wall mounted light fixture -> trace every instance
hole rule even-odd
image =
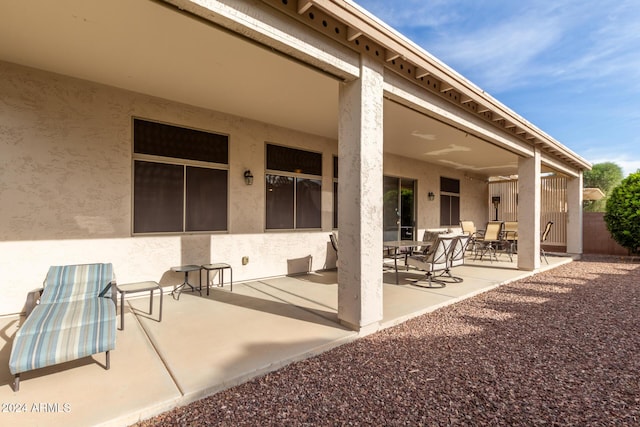
[[[253,184],[253,180],[254,178],[250,170],[246,170],[244,173],[244,178],[246,186],[247,185],[251,185]]]
[[[429,201],[433,201],[435,198],[435,194],[432,192],[428,192],[428,197]]]

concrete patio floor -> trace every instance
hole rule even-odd
[[[21,374],[21,391],[14,393],[8,364],[13,338],[22,319],[16,316],[0,318],[0,365],[6,367],[0,371],[0,425],[86,426],[91,425],[128,425],[235,385],[293,362],[309,357],[358,338],[359,334],[340,325],[337,318],[337,271],[323,271],[295,277],[280,277],[235,284],[231,293],[227,283],[223,288],[211,288],[210,295],[184,292],[178,301],[165,294],[162,322],[157,322],[158,295],[154,304],[154,314],[148,316],[148,296],[128,299],[125,311],[125,331],[118,330],[116,348],[111,355],[111,370],[104,370],[105,354]],[[413,285],[410,279],[419,279],[422,273],[415,271],[400,271],[398,286],[392,269],[384,273],[384,299],[382,327],[388,327],[533,273],[516,270],[516,260],[510,263],[503,253],[498,262],[467,260],[466,264],[455,268],[453,273],[465,280],[460,283],[449,283],[445,288],[426,288]],[[543,262],[542,271],[571,261],[571,257],[549,256],[549,266]]]

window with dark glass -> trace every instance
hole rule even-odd
[[[266,229],[310,229],[321,228],[321,192],[322,154],[313,152],[285,147],[272,144],[266,144]]]
[[[148,121],[134,118],[134,176],[133,229],[134,233],[166,233],[223,231],[227,229],[228,216],[227,212],[228,184],[228,136]]]
[[[455,226],[459,225],[460,217],[460,180],[443,177],[440,178],[440,226]]]

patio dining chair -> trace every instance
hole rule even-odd
[[[510,255],[517,252],[518,236],[518,221],[505,221],[503,231],[503,238],[508,250]]]
[[[333,248],[336,253],[336,257],[337,259],[338,249],[338,238],[335,232],[331,232],[329,236],[330,237],[330,241]]]
[[[470,244],[471,240],[470,236],[465,235],[461,235],[454,238],[451,246],[448,265],[444,272],[441,276],[447,275],[452,282],[456,283],[460,283],[464,280],[460,277],[454,276],[451,273],[451,269],[457,266],[463,265],[465,260],[465,253],[468,245]]]
[[[492,261],[492,257],[497,260],[496,250],[502,243],[503,222],[499,221],[488,221],[483,237],[476,237],[476,247],[474,259],[476,259],[480,251],[480,261],[484,256],[488,251],[490,261]]]
[[[426,254],[431,246],[435,244],[440,234],[433,231],[425,230],[423,234],[422,241],[425,242],[423,246],[419,247],[414,253],[421,254]]]
[[[540,248],[541,258],[544,258],[545,262],[549,265],[548,259],[547,261],[546,253],[542,246],[544,242],[548,239],[551,229],[552,225],[554,224],[553,221],[548,221],[545,226],[545,228],[543,232],[541,237]]]
[[[453,241],[453,237],[445,237],[439,236],[429,248],[426,253],[417,255],[411,255],[407,257],[407,264],[415,268],[426,272],[425,278],[427,281],[427,287],[432,287],[432,283],[439,283],[443,288],[447,284],[441,280],[434,279],[434,272],[440,271],[445,272],[449,266],[450,261],[449,259]],[[421,286],[418,280],[415,285]]]
[[[472,250],[475,250],[475,240],[479,233],[473,221],[460,221],[460,226],[464,234],[468,235],[470,239],[468,244],[471,245]]]
[[[335,252],[336,256],[336,269],[338,266],[338,238],[337,233],[333,232],[329,234],[331,245]]]

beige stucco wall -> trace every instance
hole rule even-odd
[[[227,262],[233,264],[235,280],[280,275],[299,270],[307,257],[312,257],[312,270],[335,265],[332,253],[327,254],[328,234],[332,224],[332,155],[338,151],[335,141],[232,116],[14,65],[0,62],[0,221],[0,270],[4,291],[0,306],[0,315],[21,311],[27,292],[40,286],[50,265],[95,262],[113,262],[118,282],[154,280],[167,284],[180,283],[180,276],[169,272],[171,266],[188,263]],[[229,234],[169,236],[131,236],[132,166],[131,126],[132,116],[230,134],[230,159]],[[286,233],[264,233],[264,148],[266,141],[324,152],[323,231]],[[247,186],[243,179],[244,168],[250,168],[255,178],[254,186]],[[242,256],[249,256],[250,263],[242,267]]]
[[[384,175],[417,180],[417,206],[416,229],[421,230],[428,228],[438,228],[440,224],[440,176],[460,180],[460,215],[462,220],[473,220],[478,227],[488,220],[487,206],[488,188],[486,182],[482,179],[470,176],[463,172],[437,165],[395,155],[386,154],[384,160]],[[428,196],[429,191],[435,194],[434,201],[429,201]]]
[[[171,266],[190,263],[227,262],[233,266],[235,281],[275,276],[303,270],[311,258],[311,270],[334,267],[335,259],[327,238],[332,226],[332,156],[337,154],[337,141],[298,132],[238,117],[6,63],[0,62],[0,275],[4,296],[0,301],[0,315],[21,312],[27,292],[40,286],[50,265],[101,262],[112,262],[119,283],[154,279],[168,286],[181,282],[181,276],[168,271]],[[229,233],[161,236],[131,236],[132,176],[131,122],[133,116],[222,133],[230,135]],[[323,230],[310,232],[264,232],[264,145],[265,141],[323,152]],[[439,175],[461,179],[462,217],[476,218],[486,211],[486,189],[483,182],[467,179],[457,171],[408,159],[385,156],[384,169],[387,174],[418,179],[418,227],[438,227],[439,201],[428,202],[427,191],[438,193]],[[256,180],[252,186],[245,185],[242,174],[250,168]],[[250,262],[243,267],[241,258],[248,255]]]

